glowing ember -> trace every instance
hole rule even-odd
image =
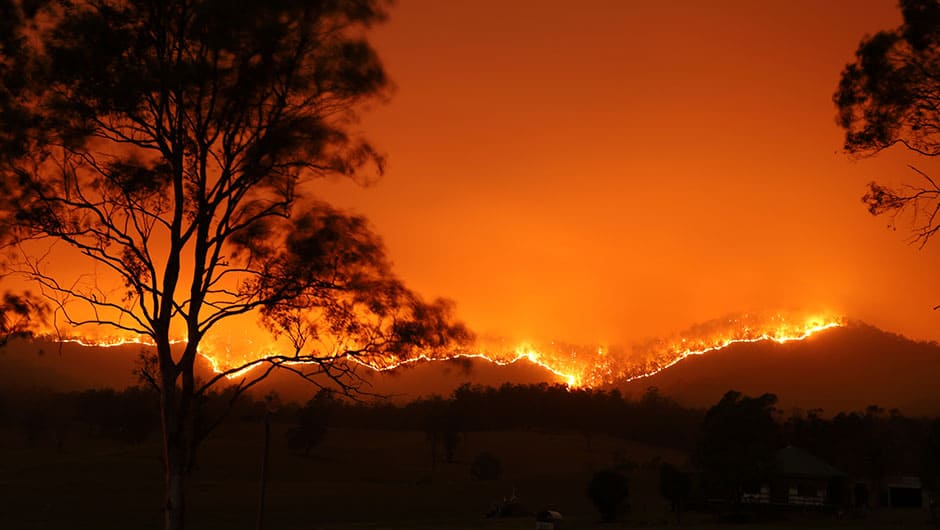
[[[827,315],[796,317],[776,313],[772,314],[745,314],[700,324],[675,337],[651,340],[625,348],[601,346],[585,347],[552,342],[542,345],[526,343],[510,346],[499,340],[480,341],[472,351],[431,352],[405,359],[374,357],[351,359],[356,363],[376,371],[389,371],[408,364],[459,359],[480,359],[499,365],[507,365],[524,361],[542,368],[559,378],[570,387],[594,387],[651,376],[693,355],[700,355],[736,344],[769,341],[780,343],[802,340],[822,331],[844,325],[844,318]],[[237,356],[233,354],[234,347],[229,344],[214,344],[205,342],[200,353],[217,373],[244,365],[269,356],[282,354],[284,350],[274,341],[264,351],[255,351]],[[54,338],[55,341],[76,343],[84,346],[113,347],[134,344],[152,346],[151,342],[140,337],[108,337],[92,339],[87,337]],[[227,375],[233,379],[243,377],[252,367]],[[249,349],[253,340],[244,342]],[[174,343],[184,343],[186,339],[179,339]]]

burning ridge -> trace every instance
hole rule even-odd
[[[544,344],[532,343],[511,344],[499,339],[482,340],[464,351],[430,352],[404,359],[374,358],[351,358],[352,362],[378,372],[393,370],[409,364],[460,359],[480,359],[499,365],[527,362],[542,368],[570,387],[598,387],[617,382],[649,377],[693,355],[700,355],[725,348],[733,344],[772,341],[779,343],[802,340],[822,331],[844,325],[846,319],[828,314],[798,315],[779,313],[745,313],[704,322],[672,336],[647,340],[628,346],[592,346],[574,345],[553,341]],[[263,351],[254,351],[235,357],[231,346],[217,345],[205,341],[200,353],[217,373],[280,353],[276,343],[272,341]],[[130,337],[114,337],[98,338],[57,336],[53,340],[97,347],[111,347],[131,344],[152,345],[146,339]],[[249,369],[228,374],[233,379],[243,376]]]

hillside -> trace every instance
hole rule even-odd
[[[143,352],[152,353],[152,349],[138,344],[106,348],[81,346],[73,343],[60,344],[41,340],[13,340],[6,348],[0,349],[0,386],[9,390],[45,389],[55,391],[66,391],[108,387],[123,388],[138,383],[138,378],[133,372],[139,365],[139,357]],[[481,360],[463,359],[436,363],[423,363],[405,366],[389,372],[378,373],[361,366],[356,372],[362,377],[362,388],[368,392],[389,396],[398,401],[405,401],[429,394],[447,395],[464,383],[498,386],[504,383],[538,383],[544,381],[556,382],[556,377],[525,361],[507,366],[497,366]],[[314,395],[318,388],[291,373],[275,371],[267,380],[255,387],[254,392],[265,394],[274,390],[285,400],[305,401]],[[204,379],[211,374],[208,363],[202,361],[200,371]]]
[[[826,331],[803,341],[780,344],[769,342],[738,344],[700,356],[692,356],[655,375],[616,385],[624,394],[638,396],[651,386],[687,405],[706,406],[714,403],[730,388],[747,394],[776,393],[780,399],[779,408],[823,408],[825,413],[859,409],[875,404],[886,409],[897,408],[908,414],[940,414],[940,388],[937,384],[937,376],[940,372],[940,347],[935,343],[917,342],[858,322],[847,326]]]
[[[656,375],[614,385],[626,395],[640,397],[651,385],[685,405],[704,407],[713,404],[730,388],[749,394],[776,393],[784,410],[796,407],[805,409],[822,408],[826,413],[862,409],[874,403],[886,409],[899,408],[907,414],[940,414],[940,386],[935,383],[940,370],[940,345],[918,342],[860,323],[820,333],[804,341],[781,344],[770,342],[741,344],[686,359]],[[125,387],[137,382],[133,372],[143,347],[90,348],[72,344],[59,345],[40,341],[15,341],[0,353],[0,384],[9,389],[44,388],[54,390],[71,390],[96,387]],[[434,393],[446,395],[463,383],[497,386],[504,383],[557,383],[559,379],[538,367],[523,361],[510,366],[496,366],[479,359],[416,364],[387,373],[376,373],[364,368],[359,370],[369,391],[403,401]],[[307,400],[317,389],[290,373],[277,373],[255,390],[264,393],[275,390],[286,400]]]

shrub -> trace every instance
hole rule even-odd
[[[624,500],[628,497],[629,490],[627,477],[617,470],[611,469],[606,469],[596,472],[593,476],[587,488],[587,494],[599,512],[604,522],[611,522],[616,521],[618,513]]]
[[[487,451],[483,451],[477,455],[471,465],[470,472],[473,478],[479,480],[496,480],[502,475],[502,466],[500,460],[493,454]]]

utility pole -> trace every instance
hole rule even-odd
[[[265,397],[265,412],[263,421],[264,427],[263,452],[262,457],[260,477],[260,486],[256,530],[263,530],[263,524],[268,468],[270,437],[272,409],[276,398],[274,394],[270,394]]]

